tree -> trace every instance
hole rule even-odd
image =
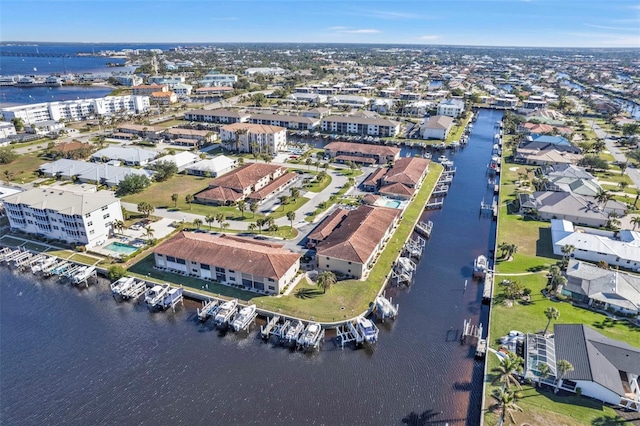
[[[210,230],[211,230],[212,226],[212,223],[215,222],[215,216],[212,214],[210,214],[205,216],[205,220],[208,225]]]
[[[269,232],[276,233],[279,229],[278,225],[274,224],[270,224],[267,230]]]
[[[248,226],[248,230],[252,232],[253,232],[257,229],[257,225],[254,223],[250,223]]]
[[[258,218],[256,221],[256,226],[260,233],[261,233],[264,226],[265,226],[266,220],[267,219],[262,218]]]
[[[491,371],[497,374],[492,383],[493,385],[500,384],[502,385],[502,389],[510,389],[513,384],[514,386],[521,390],[521,386],[518,380],[518,374],[522,372],[523,359],[510,351],[506,357],[502,358],[500,365]]]
[[[506,258],[506,254],[508,251],[510,247],[510,244],[506,242],[503,242],[499,244],[497,248],[501,251],[501,256],[502,258]]]
[[[563,258],[564,260],[568,259],[575,250],[575,246],[569,244],[565,244],[561,249],[561,251],[563,254]]]
[[[279,200],[282,206],[284,212],[285,207],[289,202],[289,197],[285,195],[278,197]]]
[[[185,198],[186,203],[190,205],[189,209],[190,208],[191,210],[191,204],[194,200],[194,195],[190,194],[187,194],[185,197]]]
[[[595,196],[597,202],[602,204],[603,208],[607,203],[610,199],[611,201],[612,196],[609,192],[602,190],[601,190],[596,197]]]
[[[300,194],[300,189],[297,187],[291,187],[290,190],[291,197],[296,201]]]
[[[501,426],[503,424],[506,417],[508,415],[512,423],[516,423],[513,414],[516,411],[523,411],[521,407],[516,404],[516,397],[515,393],[508,390],[500,389],[496,389],[492,395],[492,397],[496,400],[501,411],[500,416],[500,420],[497,426]]]
[[[555,391],[553,392],[557,393],[561,385],[563,380],[567,373],[574,370],[573,365],[569,361],[565,360],[559,360],[556,364],[557,373],[558,375],[556,383]]]
[[[153,164],[153,169],[155,172],[154,179],[158,182],[166,181],[178,172],[178,167],[174,162],[168,161],[161,161]]]
[[[584,167],[590,170],[596,169],[605,170],[609,169],[609,165],[607,161],[598,157],[597,155],[585,155],[582,159],[578,161],[578,166]]]
[[[123,266],[119,265],[111,265],[107,270],[107,275],[110,281],[116,281],[126,275],[127,271]]]
[[[307,158],[305,161],[306,166],[307,165],[309,171],[310,166],[313,162],[314,161],[310,158]]]
[[[544,314],[548,320],[547,324],[544,330],[543,334],[546,335],[549,327],[552,320],[556,320],[560,317],[560,313],[555,307],[551,306],[544,311]]]
[[[243,200],[241,200],[237,202],[237,206],[238,210],[241,212],[243,219],[245,216],[244,217],[244,212],[246,209],[246,202]]]
[[[290,220],[290,223],[293,231],[293,221],[294,221],[296,216],[295,211],[291,210],[292,211],[288,211],[286,215],[287,219]]]
[[[514,300],[522,295],[524,291],[524,287],[517,281],[510,281],[505,287],[504,292],[506,296],[510,299]]]
[[[174,203],[174,208],[177,208],[178,195],[177,193],[173,193],[171,196],[171,199]]]
[[[113,226],[116,231],[121,232],[124,230],[125,225],[123,221],[118,219],[119,220],[114,221]]]
[[[255,217],[255,213],[256,213],[258,209],[258,205],[256,202],[252,202],[251,204],[250,202],[249,208],[252,213],[252,217],[256,218]]]
[[[154,206],[147,202],[143,201],[143,202],[138,203],[137,208],[138,212],[139,212],[145,215],[145,217],[149,217],[155,210]]]
[[[9,184],[13,176],[13,173],[9,170],[4,170],[3,173],[4,178],[6,183]]]
[[[193,220],[193,225],[197,228],[195,229],[200,230],[200,226],[201,227],[203,222],[202,219],[198,218],[197,218]]]
[[[629,184],[629,183],[625,181],[622,181],[618,183],[618,186],[623,192],[624,190]]]
[[[123,180],[119,182],[118,186],[117,195],[122,196],[141,192],[149,186],[152,183],[146,175],[131,174],[126,176]]]
[[[242,135],[246,135],[248,134],[248,130],[247,128],[243,128],[241,129],[237,129],[234,134],[235,136],[235,151],[237,152],[241,152],[239,151],[240,147],[240,138]]]
[[[152,239],[154,234],[154,230],[150,227],[152,226],[148,226],[144,228],[145,230],[144,236],[147,237],[147,238],[150,243]]]
[[[222,231],[223,231],[229,228],[230,227],[230,223],[225,221],[226,222],[221,223],[221,225],[220,226]]]
[[[216,220],[219,224],[220,228],[221,231],[221,225],[225,220],[226,219],[224,214],[222,213],[219,213],[215,214],[215,222]]]
[[[513,255],[518,252],[518,246],[515,244],[508,244],[507,251],[507,258],[508,260],[512,259]]]
[[[633,229],[635,230],[638,225],[640,225],[640,216],[636,216],[632,218],[630,222],[633,224]]]
[[[16,131],[19,132],[23,130],[24,130],[24,123],[22,118],[18,117],[13,117],[15,118],[11,119],[11,122],[14,126]]]
[[[626,153],[626,157],[633,160],[637,163],[640,163],[640,149],[632,149],[634,150],[630,150]]]
[[[0,149],[0,164],[8,164],[14,161],[18,156],[18,155],[12,148],[8,147],[3,147],[1,148]]]
[[[551,369],[547,363],[543,362],[539,362],[537,365],[537,369],[539,373],[539,381],[541,381],[547,379],[551,374]]]
[[[622,126],[622,132],[624,136],[628,137],[640,133],[640,123],[627,123]]]
[[[322,288],[324,293],[334,284],[337,282],[336,277],[334,273],[330,271],[324,271],[319,274],[317,282],[318,286]]]

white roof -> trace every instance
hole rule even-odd
[[[81,180],[101,182],[111,186],[116,185],[128,175],[132,174],[145,175],[150,178],[154,173],[145,170],[126,167],[121,167],[100,163],[91,163],[77,160],[61,159],[50,163],[46,163],[40,166],[39,170],[46,174],[53,175],[59,175],[65,178],[70,178],[77,175]]]
[[[82,215],[92,212],[119,201],[111,191],[86,192],[68,191],[59,189],[45,188],[35,188],[30,190],[6,197],[4,200],[6,203],[19,204],[23,204],[36,209],[49,209],[64,214],[73,215],[77,214]]]
[[[187,167],[187,169],[191,170],[208,171],[218,173],[221,171],[226,170],[232,167],[236,164],[236,160],[230,158],[223,155],[219,155],[211,159],[207,159],[199,161],[198,162]]]
[[[166,161],[167,162],[172,162],[180,169],[199,160],[199,156],[187,151],[183,151],[178,153],[174,155],[169,155],[163,156],[149,163],[154,164],[160,162]]]
[[[3,186],[0,186],[0,199],[4,198],[11,195],[18,193],[22,191],[21,189],[12,188]]]
[[[92,158],[103,159],[101,158],[115,159],[128,162],[136,162],[143,163],[155,158],[157,154],[155,151],[136,148],[113,146],[99,150],[90,157]]]
[[[605,235],[598,235],[585,232],[573,232],[563,237],[560,233],[556,235],[560,237],[557,241],[552,231],[552,236],[555,246],[561,247],[567,245],[573,246],[576,250],[580,250],[614,256],[634,262],[640,262],[640,235],[636,235],[637,238],[629,241],[625,241],[614,239]]]

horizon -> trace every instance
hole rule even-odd
[[[452,1],[366,1],[356,0],[334,1],[254,1],[220,2],[216,0],[195,0],[187,4],[176,0],[154,1],[149,0],[115,1],[66,0],[32,1],[7,0],[2,2],[0,18],[2,43],[42,43],[46,40],[58,39],[57,43],[106,44],[243,44],[247,43],[346,44],[530,48],[640,48],[640,0],[589,1],[518,0]],[[16,11],[23,10],[25,4],[30,5],[28,20],[17,19]]]

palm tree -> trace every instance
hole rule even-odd
[[[252,213],[252,217],[256,218],[255,217],[255,213],[256,213],[258,209],[258,204],[255,202],[251,202],[249,206],[249,209]]]
[[[240,140],[240,136],[248,134],[248,129],[246,128],[242,128],[244,129],[239,129],[235,131],[235,151],[239,153]]]
[[[145,231],[144,236],[148,238],[148,239],[150,242],[153,237],[154,233],[154,230],[150,227],[152,226],[147,226],[145,229]]]
[[[505,388],[510,389],[512,384],[521,390],[521,386],[517,378],[518,373],[522,372],[523,359],[510,351],[507,356],[508,357],[503,358],[500,365],[492,370],[493,372],[498,373],[492,383],[493,384],[501,383],[503,389]]]
[[[290,190],[291,197],[295,200],[297,200],[297,199],[300,194],[300,192],[299,188],[295,187],[291,187]]]
[[[212,223],[216,220],[214,216],[215,215],[210,214],[205,217],[205,220],[209,226],[210,231],[212,228]]]
[[[289,201],[289,197],[285,195],[279,197],[279,200],[282,206],[283,212],[285,208],[286,203],[287,205]]]
[[[203,222],[202,219],[198,218],[197,218],[193,220],[193,225],[197,228],[195,229],[199,230]]]
[[[294,210],[290,210],[292,211],[288,211],[286,215],[287,219],[291,221],[290,222],[292,230],[293,232],[293,222],[295,219],[296,215]]]
[[[262,218],[258,218],[256,221],[256,226],[260,233],[262,232],[262,230],[266,223],[266,219]]]
[[[248,226],[248,230],[252,232],[253,232],[257,229],[257,225],[254,223],[250,223]]]
[[[547,331],[552,320],[556,320],[560,317],[560,313],[555,307],[551,306],[544,311],[544,314],[548,320],[547,324],[544,330],[543,334],[546,335]]]
[[[551,369],[547,363],[543,362],[539,362],[537,365],[537,369],[539,373],[539,380],[538,382],[542,381],[548,378],[551,374]]]
[[[574,370],[573,365],[569,361],[565,360],[560,360],[556,362],[556,367],[558,375],[558,379],[556,383],[556,387],[554,392],[557,393],[561,385],[563,380],[567,373]]]
[[[313,162],[314,161],[310,158],[307,158],[305,161],[306,166],[307,165],[309,171],[310,166]]]
[[[226,222],[226,221],[220,224],[220,226],[222,231],[223,231],[229,228],[230,226],[229,222]]]
[[[499,244],[497,248],[501,251],[502,255],[500,256],[503,258],[505,258],[510,246],[510,244],[506,242],[503,242]]]
[[[600,191],[596,197],[596,200],[597,202],[602,204],[603,206],[603,208],[612,197],[612,195],[606,191]]]
[[[638,225],[640,225],[640,216],[637,216],[631,219],[631,223],[633,224],[633,229],[635,230]]]
[[[177,207],[178,195],[177,193],[174,193],[171,195],[171,199],[174,203],[174,208],[176,208]]]
[[[629,183],[625,181],[621,181],[622,182],[619,182],[618,186],[623,192],[624,190],[629,184]]]
[[[220,226],[220,230],[222,229],[221,226],[222,222],[224,222],[226,218],[225,219],[225,215],[221,213],[217,213],[215,216],[215,221],[217,221],[218,222]]]
[[[116,220],[113,225],[114,229],[121,233],[123,230],[125,225],[123,221],[121,220]]]
[[[491,396],[498,402],[498,406],[501,410],[500,419],[498,426],[502,426],[508,413],[510,419],[512,423],[516,423],[513,415],[514,411],[518,411],[523,412],[522,408],[516,404],[516,397],[515,393],[508,390],[499,389],[494,392],[495,393]]]
[[[241,200],[237,202],[237,206],[238,210],[241,212],[243,219],[244,217],[244,212],[246,209],[246,202],[243,200]]]
[[[331,286],[337,282],[336,277],[334,273],[330,271],[323,271],[323,272],[319,274],[317,282],[318,286],[319,286],[323,289],[323,293],[327,293],[326,292]]]
[[[575,250],[575,246],[569,244],[565,244],[561,249],[561,250],[563,254],[563,260],[565,260],[571,256],[571,255]]]
[[[187,194],[185,197],[185,198],[186,203],[190,205],[189,209],[190,208],[191,210],[191,204],[194,200],[194,195],[190,194]]]

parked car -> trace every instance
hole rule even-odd
[[[138,224],[137,223],[130,226],[131,231],[132,230],[140,230],[143,228]]]

